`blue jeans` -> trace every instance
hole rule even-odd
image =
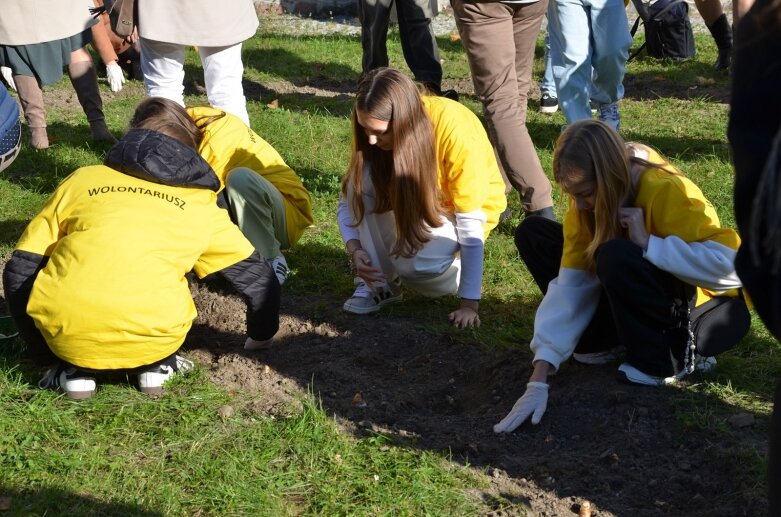
[[[557,97],[557,92],[553,74],[552,61],[550,49],[550,25],[548,25],[544,42],[544,71],[542,80],[540,84],[540,90],[542,94],[547,93],[552,97]]]
[[[632,42],[623,0],[554,0],[549,5],[548,14],[552,67],[560,106],[568,122],[592,118],[589,103],[591,97],[600,104],[612,103],[621,99],[624,93],[623,80],[629,49]]]

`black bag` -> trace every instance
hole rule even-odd
[[[659,0],[647,6],[642,0],[632,0],[639,15],[630,32],[633,38],[642,20],[645,31],[645,41],[641,47],[630,56],[630,60],[634,58],[645,48],[649,56],[657,58],[668,58],[678,60],[688,59],[694,56],[696,52],[693,33],[688,14],[688,5],[685,0]]]
[[[695,336],[695,343],[698,354],[707,357],[714,356],[731,349],[747,334],[751,324],[751,316],[745,301],[742,296],[734,297],[723,296],[713,298],[698,307],[691,310],[690,318],[692,322],[692,330]]]

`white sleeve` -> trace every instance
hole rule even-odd
[[[350,240],[354,239],[359,240],[359,232],[357,227],[352,225],[356,223],[351,213],[346,200],[343,195],[340,195],[337,211],[337,219],[339,228],[343,241],[345,244]]]
[[[559,276],[549,283],[548,290],[539,307],[535,316],[534,333],[530,346],[534,354],[534,361],[543,360],[551,364],[555,369],[572,354],[583,332],[595,314],[601,291],[601,285],[596,275],[586,271],[560,267]]]
[[[481,299],[481,293],[484,253],[484,242],[485,234],[483,226],[486,220],[485,213],[481,210],[471,212],[455,214],[457,239],[460,247],[461,263],[461,269],[458,296],[468,299],[477,300]]]
[[[736,273],[734,265],[736,255],[736,251],[729,247],[715,241],[695,242],[688,243],[673,235],[663,238],[651,235],[649,240],[648,247],[643,256],[655,266],[662,270],[670,273],[686,283],[718,292],[741,287],[741,282]]]

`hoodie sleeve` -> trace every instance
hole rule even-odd
[[[27,306],[36,277],[48,262],[48,257],[43,255],[15,249],[3,272],[3,282],[6,301],[11,315],[17,328],[27,345],[28,355],[39,364],[48,364],[56,360],[39,330],[27,312]]]
[[[257,253],[238,227],[231,222],[226,211],[214,205],[215,222],[209,246],[198,260],[193,269],[200,278],[219,271],[244,298],[247,304],[247,328],[249,336],[257,340],[264,340],[270,338],[277,332],[279,325],[280,285],[268,261]]]
[[[280,285],[269,263],[266,259],[259,256],[257,252],[253,252],[248,258],[221,271],[221,273],[243,297],[247,304],[247,332],[250,338],[261,341],[269,339],[275,335],[279,328]]]
[[[534,333],[530,346],[534,354],[534,361],[544,360],[550,363],[557,370],[562,362],[572,354],[582,334],[593,317],[599,300],[601,286],[596,276],[586,271],[561,267],[558,276],[550,282],[546,293],[537,311],[534,324]]]

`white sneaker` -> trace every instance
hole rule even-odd
[[[660,377],[652,376],[641,371],[627,363],[622,363],[617,370],[617,376],[618,380],[627,383],[650,386],[661,386],[675,383],[678,379],[676,376],[668,377]]]
[[[617,376],[620,381],[634,384],[656,386],[667,385],[674,384],[687,376],[690,373],[685,369],[670,377],[656,377],[644,373],[627,363],[623,363],[618,367]],[[716,366],[716,358],[695,355],[694,370],[703,373],[711,372]]]
[[[616,347],[609,350],[591,353],[573,353],[573,358],[578,362],[582,364],[593,365],[604,365],[612,362],[618,359],[621,351],[621,347]]]
[[[44,375],[38,384],[41,389],[61,389],[70,399],[81,400],[92,397],[96,392],[96,379],[88,372],[69,365],[60,364],[49,369]]]
[[[375,291],[362,280],[356,279],[358,286],[352,296],[344,303],[343,308],[344,311],[355,314],[367,314],[379,311],[381,307],[390,304],[402,301],[402,294],[399,286],[392,286],[386,283],[375,285]]]
[[[195,363],[178,355],[173,355],[162,362],[139,374],[138,379],[139,388],[142,393],[153,395],[161,395],[164,391],[164,387],[165,382],[177,373],[184,373],[193,369]]]
[[[280,254],[272,259],[270,262],[273,270],[277,277],[280,285],[284,284],[289,274],[289,269],[285,259],[284,255]]]

